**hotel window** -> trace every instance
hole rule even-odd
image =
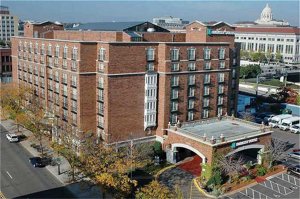
[[[77,47],[73,47],[72,52],[72,60],[77,60],[78,58],[78,51]]]
[[[55,57],[59,57],[59,54],[60,48],[57,44],[55,50]]]
[[[204,77],[204,83],[210,83],[210,74],[205,74]]]
[[[177,123],[177,115],[178,114],[174,113],[172,114],[171,115],[171,123],[173,124]]]
[[[194,115],[193,111],[189,111],[188,114],[188,121],[192,121],[194,119]]]
[[[189,62],[188,65],[188,70],[190,71],[194,71],[196,69],[196,65],[195,62]]]
[[[21,51],[22,47],[22,42],[20,41],[18,45],[18,51]]]
[[[209,105],[209,98],[203,98],[203,107],[208,107]]]
[[[77,112],[77,102],[76,101],[72,101],[72,111]]]
[[[211,49],[207,48],[204,48],[204,59],[206,60],[210,59],[210,57]]]
[[[188,60],[190,61],[194,61],[196,59],[195,52],[195,48],[189,48],[188,51]]]
[[[67,78],[68,80],[67,74],[63,73],[62,83],[63,82],[65,84],[67,84]]]
[[[171,71],[179,71],[179,63],[171,63]]]
[[[63,108],[63,113],[62,118],[63,120],[67,120],[68,111],[64,109]]]
[[[104,117],[99,115],[98,116],[98,126],[103,128],[104,126]]]
[[[219,83],[224,82],[224,80],[225,74],[223,73],[219,73],[218,76],[218,81]]]
[[[63,59],[67,59],[68,49],[68,47],[66,45],[64,48],[63,55]]]
[[[65,85],[63,85],[63,94],[64,96],[68,96],[68,87]]]
[[[204,86],[204,96],[205,96],[209,95],[210,87],[208,86]]]
[[[103,88],[104,82],[104,78],[100,76],[98,79],[98,86],[99,88]]]
[[[273,53],[274,51],[274,44],[268,44],[267,47],[267,52]]]
[[[208,118],[209,114],[209,111],[206,109],[204,109],[202,113],[202,117],[204,118]]]
[[[217,111],[217,115],[220,116],[222,116],[222,111],[223,113],[222,109],[223,111],[222,107],[218,107]]]
[[[60,88],[59,87],[59,83],[56,83],[55,86],[55,92],[58,93],[59,93]]]
[[[172,99],[178,99],[178,90],[176,89],[172,89],[172,96],[171,94]]]
[[[73,124],[77,124],[77,114],[76,113],[72,113],[72,120]],[[75,112],[76,112],[76,111],[75,110]]]
[[[76,88],[72,88],[72,97],[71,95],[72,99],[77,100],[77,89]]]
[[[98,113],[103,115],[104,111],[104,104],[102,103],[98,103]]]
[[[223,96],[218,96],[218,105],[223,105]]]
[[[171,103],[171,111],[178,111],[178,102],[174,101]]]
[[[147,64],[147,71],[154,71],[154,63],[152,62],[148,63]]]
[[[224,69],[225,67],[225,61],[220,61],[219,63],[219,67],[220,69]]]
[[[98,92],[98,100],[100,101],[104,101],[104,95],[103,90],[99,89]]]
[[[52,56],[52,45],[50,43],[48,46],[48,53],[46,53],[50,56]]]
[[[40,54],[43,55],[45,54],[45,44],[42,44],[41,46],[41,50]]]
[[[23,47],[23,51],[26,52],[27,50],[27,42],[25,40]]]
[[[29,44],[29,53],[32,53],[32,47],[33,49],[32,43],[31,41]]]
[[[171,83],[172,86],[179,86],[179,76],[172,76]]]
[[[104,63],[103,62],[99,62],[98,67],[98,72],[103,72],[104,70]]]
[[[34,54],[37,54],[38,52],[38,43],[35,43]]]
[[[211,69],[211,62],[207,61],[205,62],[204,63],[204,69],[207,69],[205,70]]]
[[[232,72],[232,77],[235,78],[236,76],[236,69],[233,69]]]
[[[221,60],[225,59],[225,48],[220,48],[219,51],[219,59]]]
[[[179,49],[174,49],[176,48],[172,49],[171,50],[170,52],[172,53],[170,53],[171,61],[179,61]]]
[[[155,53],[154,55],[155,52],[153,48],[147,48],[146,53],[146,57],[147,61],[154,61],[155,57]]]
[[[191,87],[189,89],[189,97],[194,97],[195,95],[195,88]]]
[[[59,63],[59,59],[57,58],[55,58],[54,61],[54,66],[57,67],[58,67]]]
[[[62,67],[63,69],[67,69],[67,60],[64,59],[62,62]]]
[[[77,85],[77,77],[73,75],[72,76],[71,85],[76,87]]]
[[[188,109],[193,109],[194,108],[194,104],[195,104],[193,99],[189,99],[188,104]]]
[[[188,80],[189,78],[189,83],[187,84],[191,85],[195,85],[195,75],[189,75]]]
[[[104,48],[100,48],[99,51],[99,55],[98,60],[101,61],[105,61],[105,54],[106,50]]]
[[[58,71],[55,71],[55,78],[54,78],[58,83],[59,79],[59,75]]]
[[[218,94],[223,94],[224,92],[224,85],[218,85]]]

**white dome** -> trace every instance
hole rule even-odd
[[[265,8],[263,10],[261,14],[261,16],[260,20],[265,21],[272,21],[273,18],[272,11],[268,4],[267,4]]]

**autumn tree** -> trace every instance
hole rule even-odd
[[[129,195],[132,191],[135,186],[137,186],[137,181],[130,177],[131,172],[136,169],[144,167],[152,161],[152,152],[150,153],[147,151],[151,151],[149,144],[134,144],[133,141],[121,146],[118,146],[118,143],[107,145],[102,143],[98,144],[95,142],[89,143],[84,143],[84,150],[82,154],[81,154],[84,165],[85,173],[91,178],[105,190],[111,192],[117,197],[125,197]],[[105,191],[103,193],[105,198]],[[145,148],[149,147],[149,149]]]
[[[2,113],[3,114],[9,118],[15,120],[17,127],[17,132],[20,133],[20,125],[24,125],[27,121],[26,110],[26,106],[28,99],[32,93],[32,90],[24,85],[22,84],[10,83],[8,84],[1,84],[0,87],[1,87],[0,92],[0,102]]]
[[[174,194],[165,186],[157,181],[152,181],[151,183],[137,190],[135,194],[136,199],[169,199],[176,198]]]
[[[265,151],[265,155],[266,159],[269,163],[269,168],[273,167],[274,163],[277,161],[281,161],[287,159],[288,155],[286,152],[288,149],[288,143],[278,139],[274,138],[272,138],[270,142],[267,145]]]
[[[78,169],[82,167],[80,156],[80,148],[85,139],[84,134],[85,136],[85,133],[79,130],[68,124],[63,124],[65,125],[61,125],[61,129],[59,134],[59,138],[58,142],[54,142],[52,143],[52,147],[58,154],[63,156],[69,162],[71,169],[69,173],[73,182],[76,180],[76,169]]]

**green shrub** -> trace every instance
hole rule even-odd
[[[212,186],[210,185],[214,186],[218,186],[222,184],[222,179],[221,172],[219,171],[215,171],[211,178],[208,180],[207,185],[208,186]]]
[[[259,176],[263,176],[267,173],[267,169],[265,167],[261,166],[262,167],[258,167],[257,170],[257,175]]]
[[[163,153],[162,146],[162,144],[160,142],[156,141],[153,145],[154,155],[160,156],[161,157]]]

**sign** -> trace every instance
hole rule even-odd
[[[246,140],[238,142],[234,142],[231,144],[231,148],[233,148],[233,149],[238,147],[244,145],[256,142],[258,141],[258,138],[254,138],[252,139]]]
[[[223,35],[234,35],[234,32],[230,31],[222,31],[214,30],[216,31],[211,31],[212,34]]]

